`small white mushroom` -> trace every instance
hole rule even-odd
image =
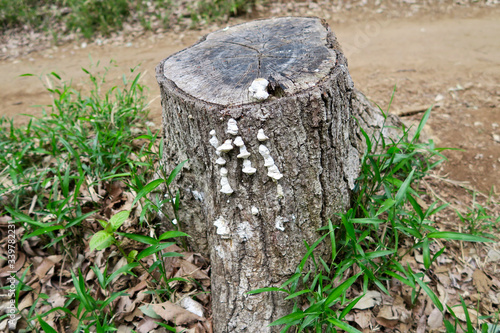
[[[234,145],[238,146],[236,147],[240,147],[244,146],[244,143],[241,137],[242,136],[237,136],[234,140]]]
[[[224,217],[220,216],[215,222],[214,220],[214,226],[218,228],[217,229],[216,233],[222,236],[220,237],[222,238],[230,238],[230,230],[226,220],[225,221]]]
[[[259,148],[259,152],[262,156],[264,159],[264,166],[269,167],[273,165],[274,165],[274,161],[272,157],[270,156],[270,152],[268,148],[266,146],[262,145],[260,145]]]
[[[226,168],[222,167],[220,170],[221,180],[220,179],[221,188],[220,192],[227,194],[231,194],[234,192],[229,183],[227,176],[228,175],[228,171]]]
[[[246,147],[246,145],[245,147],[244,145],[240,147],[240,154],[237,155],[237,158],[241,158],[246,159],[251,155],[248,151]]]
[[[221,177],[221,182],[220,180],[221,188],[220,192],[230,195],[231,194],[234,192],[230,185],[227,177]]]
[[[216,133],[215,130],[211,130],[210,133],[211,136],[212,134],[212,138],[209,141],[210,144],[216,149],[218,148],[219,144],[219,142],[216,136],[215,137]]]
[[[257,207],[253,206],[252,205],[251,210],[252,215],[253,215],[255,216],[259,214],[259,211]]]
[[[226,164],[226,160],[224,158],[220,157],[216,160],[216,164],[220,165],[224,165]]]
[[[251,164],[251,161],[247,159],[246,158],[243,162],[243,167],[242,172],[250,175],[255,173],[256,172],[256,168],[253,168]]]
[[[263,141],[265,141],[269,139],[265,134],[263,130],[264,129],[260,129],[258,130],[257,139],[262,142]]]
[[[279,184],[277,184],[277,196],[280,200],[281,199],[284,197],[284,194],[282,186]]]
[[[276,165],[273,164],[273,165],[268,168],[268,177],[275,179],[273,180],[278,180],[282,178],[283,176],[280,172]]]
[[[237,123],[235,119],[232,118],[228,120],[227,129],[227,131],[225,131],[229,134],[236,135],[238,134],[238,128]]]
[[[267,87],[269,83],[266,79],[262,78],[258,78],[253,81],[251,85],[248,89],[250,94],[250,97],[258,101],[262,101],[266,100],[269,96],[269,95],[267,91]]]
[[[229,139],[225,141],[221,146],[217,147],[217,151],[222,152],[227,152],[232,150],[233,148],[232,141],[233,140]]]

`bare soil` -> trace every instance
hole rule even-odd
[[[259,17],[290,14],[313,15],[324,17],[337,35],[349,62],[349,69],[355,85],[382,108],[387,109],[393,88],[397,86],[390,112],[400,115],[407,124],[415,124],[427,108],[434,104],[433,112],[426,128],[426,138],[434,140],[437,146],[460,148],[444,153],[450,160],[441,166],[431,178],[425,180],[433,195],[451,204],[451,208],[466,213],[471,204],[471,190],[480,191],[477,199],[492,208],[491,212],[498,217],[499,205],[490,203],[499,202],[500,169],[500,7],[491,2],[474,4],[459,2],[418,5],[412,1],[404,1],[391,5],[358,5],[339,7],[320,2],[282,2],[263,8],[254,17],[231,19],[232,24]],[[108,77],[111,84],[118,81],[127,70],[140,64],[139,70],[145,74],[142,83],[150,87],[151,118],[160,128],[161,120],[161,109],[154,68],[162,59],[192,44],[209,31],[221,26],[177,33],[145,34],[129,42],[116,41],[103,44],[75,42],[34,52],[0,61],[0,116],[14,117],[15,124],[25,124],[29,118],[20,114],[41,116],[41,110],[30,106],[50,103],[50,98],[40,81],[32,77],[19,77],[24,73],[45,74],[53,71],[82,87],[86,75],[80,68],[89,68],[99,60],[101,69],[114,59],[118,67],[111,67]],[[500,249],[499,243],[485,247],[454,245],[447,254],[454,260],[443,263],[443,272],[436,272],[441,284],[453,283],[445,280],[456,276],[461,286],[454,294],[448,290],[455,304],[459,303],[457,291],[467,291],[472,302],[477,297],[479,277],[472,278],[472,271],[479,268],[486,274],[489,285],[498,302],[492,301],[479,310],[484,314],[497,313],[500,301],[500,286],[498,260],[494,265],[487,264],[489,254]],[[464,230],[468,225],[462,225],[449,211],[437,221],[447,230]]]

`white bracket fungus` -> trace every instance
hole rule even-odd
[[[220,170],[221,180],[220,179],[221,188],[220,192],[231,195],[234,192],[231,187],[228,180],[227,175],[228,175],[228,171],[226,168],[222,167]]]
[[[216,136],[216,131],[211,129],[210,134],[212,137],[209,141],[210,144],[216,149],[218,148],[219,144],[219,142]]]
[[[234,140],[234,144],[238,147],[240,147],[244,146],[244,143],[241,137],[242,136],[237,136]]]
[[[272,166],[268,167],[268,177],[273,178],[271,179],[277,180],[281,179],[283,176],[280,172],[276,165],[274,163]]]
[[[251,164],[251,161],[247,159],[244,159],[243,163],[243,167],[242,172],[250,175],[255,173],[256,172],[256,168],[253,168]]]
[[[253,81],[251,85],[248,89],[250,93],[250,97],[258,101],[262,101],[266,100],[269,96],[269,95],[267,91],[267,87],[269,83],[266,79],[262,78],[258,78]]]
[[[232,118],[228,120],[227,127],[227,131],[225,131],[229,134],[236,135],[238,134],[238,128],[237,123],[235,119]]]
[[[268,148],[266,146],[262,145],[260,145],[259,148],[259,152],[262,156],[264,159],[264,166],[269,167],[273,165],[274,165],[274,161],[272,157],[270,156],[270,152]]]
[[[269,149],[265,146],[260,144],[259,148],[259,152],[262,156],[264,159],[264,166],[268,167],[268,173],[267,175],[274,180],[278,180],[282,178],[283,176],[280,172],[276,165],[275,166],[274,161],[270,155]]]
[[[226,164],[226,160],[224,158],[220,157],[216,160],[216,164],[221,165],[221,166]]]
[[[267,140],[269,139],[265,134],[263,130],[264,129],[259,129],[258,132],[257,137],[258,141],[262,142]]]
[[[226,220],[225,221],[224,217],[220,216],[215,222],[214,220],[214,226],[218,228],[217,229],[216,233],[222,236],[220,237],[225,239],[230,238],[230,230]]]
[[[245,147],[244,145],[240,147],[240,152],[237,156],[237,158],[241,158],[246,159],[251,155],[248,151],[246,147],[246,145]]]
[[[259,213],[259,211],[257,207],[253,206],[252,205],[251,210],[252,215],[257,216]]]
[[[232,141],[233,140],[229,139],[225,141],[221,146],[217,147],[217,151],[222,152],[227,152],[232,150],[233,148]]]

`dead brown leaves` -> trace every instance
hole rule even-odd
[[[126,294],[118,297],[101,312],[103,316],[106,312],[120,332],[130,332],[134,330],[138,332],[168,332],[161,324],[168,325],[187,332],[211,332],[209,261],[197,253],[187,252],[174,244],[162,251],[180,253],[184,257],[167,257],[163,259],[166,270],[163,278],[158,267],[149,274],[146,270],[160,258],[160,253],[142,259],[141,264],[131,271],[136,275],[119,274],[104,288],[100,284],[93,268],[108,276],[129,263],[114,245],[102,251],[89,251],[89,237],[103,228],[96,219],[107,220],[119,211],[132,209],[133,196],[122,182],[102,182],[98,184],[90,180],[80,188],[82,204],[96,200],[101,209],[85,220],[76,228],[57,230],[62,234],[67,232],[69,236],[51,247],[43,247],[49,240],[34,236],[20,243],[20,239],[27,232],[18,225],[16,232],[16,251],[17,258],[14,269],[8,266],[6,260],[0,260],[0,276],[3,282],[12,270],[17,271],[19,277],[26,272],[23,282],[26,286],[19,294],[18,320],[15,330],[26,328],[30,325],[38,325],[36,320],[28,323],[29,312],[42,315],[43,319],[58,332],[74,332],[82,321],[79,317],[78,301],[69,302],[68,295],[77,293],[71,273],[81,271],[86,287],[86,293],[96,300],[104,301],[117,292],[122,291]],[[150,235],[152,229],[138,224],[139,209],[135,209],[121,228],[120,232]],[[9,217],[0,217],[0,250],[4,256],[7,251]],[[122,246],[127,253],[133,250],[141,251],[146,245],[123,237]],[[50,310],[58,307],[65,308],[71,312],[71,317],[60,310],[52,312]],[[0,322],[0,331],[7,331],[7,319]]]

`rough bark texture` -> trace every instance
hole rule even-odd
[[[334,35],[325,23],[316,18],[279,18],[252,22],[211,33],[197,44],[162,61],[156,69],[162,95],[165,142],[165,166],[170,170],[179,162],[190,159],[176,181],[181,191],[181,228],[192,236],[192,246],[198,251],[210,255],[212,266],[211,276],[215,332],[277,332],[266,325],[290,312],[292,303],[283,301],[281,295],[270,293],[248,296],[245,292],[259,288],[280,285],[293,274],[305,251],[304,240],[311,244],[321,236],[317,231],[337,212],[343,211],[349,206],[352,189],[359,170],[359,134],[353,117],[354,90],[344,57]],[[269,81],[267,99],[256,101],[249,94],[249,88],[257,77]],[[248,159],[256,170],[255,174],[242,173],[244,159],[237,157],[241,150],[234,145],[236,136],[241,137],[250,155]],[[270,169],[264,163],[261,144],[267,148],[282,178],[276,180],[268,176]],[[221,193],[221,166],[215,163],[220,156],[224,159],[228,183],[234,192],[230,195]],[[230,139],[234,148],[217,156],[215,147],[210,144],[213,129],[219,145]],[[228,133],[228,121],[231,133],[232,118],[237,121],[238,135]],[[259,141],[256,136],[261,128],[268,140]],[[327,253],[326,247],[319,252]]]

